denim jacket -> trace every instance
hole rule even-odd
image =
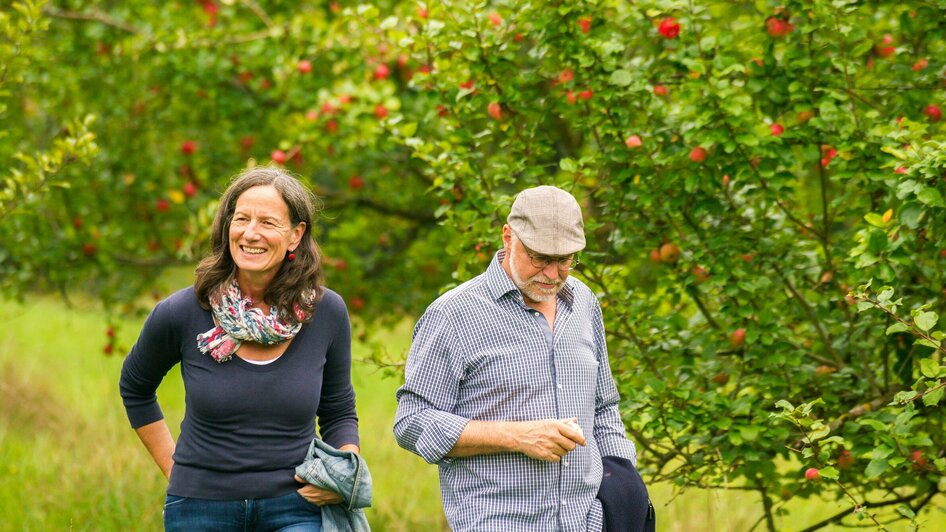
[[[372,489],[372,480],[365,461],[360,455],[349,451],[341,451],[315,437],[310,446],[305,461],[296,468],[296,474],[312,485],[339,493],[344,497],[342,503],[322,506],[323,528],[324,532],[371,532],[363,508],[371,507]]]

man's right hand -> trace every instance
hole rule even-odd
[[[532,458],[544,461],[556,463],[569,452],[575,449],[577,445],[586,445],[586,440],[577,424],[577,420],[571,419],[548,419],[532,421],[516,422],[517,433],[515,439],[516,444],[515,450]]]

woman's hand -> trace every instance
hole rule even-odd
[[[308,501],[319,506],[342,503],[343,499],[341,495],[332,491],[323,489],[308,483],[296,474],[295,481],[307,484],[296,491]]]

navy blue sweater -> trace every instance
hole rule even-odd
[[[119,386],[129,420],[134,429],[164,418],[154,392],[171,367],[180,364],[185,390],[185,414],[176,446],[168,493],[172,495],[220,500],[277,497],[300,487],[294,480],[294,468],[305,459],[307,448],[315,434],[316,417],[321,438],[334,447],[359,443],[355,399],[350,377],[351,357],[350,325],[346,307],[339,294],[326,289],[310,323],[304,325],[281,357],[267,365],[253,365],[236,356],[221,364],[197,349],[196,337],[214,327],[212,313],[199,307],[193,287],[181,290],[157,304],[146,321],[138,339],[123,364]]]

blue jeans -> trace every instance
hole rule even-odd
[[[232,500],[213,500],[181,497],[167,494],[164,510],[164,520],[165,530],[169,532],[189,532],[193,531],[208,532],[322,532],[322,516],[320,507],[307,501],[297,491],[280,497],[260,499]]]

